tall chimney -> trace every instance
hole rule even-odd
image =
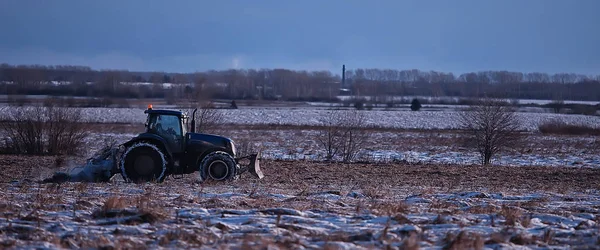
[[[342,88],[345,88],[346,87],[345,80],[345,65],[343,65],[342,70]]]

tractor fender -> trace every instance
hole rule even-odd
[[[157,135],[150,133],[142,133],[123,144],[121,145],[126,148],[138,142],[148,142],[154,144],[166,153],[169,158],[172,159],[172,153],[169,147],[166,146],[167,142],[161,137]]]

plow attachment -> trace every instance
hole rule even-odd
[[[85,165],[76,167],[67,172],[57,172],[51,177],[45,179],[41,182],[46,183],[75,182],[108,182],[115,174],[116,159],[119,148],[114,145],[104,147],[93,156],[87,160]]]
[[[236,162],[239,162],[241,160],[247,159],[250,161],[248,165],[244,166],[240,166],[238,173],[238,175],[239,175],[245,172],[248,172],[253,176],[259,179],[265,178],[264,177],[264,175],[260,167],[260,161],[261,153],[260,151],[256,154],[254,154],[236,159]]]

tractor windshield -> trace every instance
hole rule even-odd
[[[149,128],[154,132],[160,135],[182,136],[182,128],[181,123],[179,117],[172,115],[156,115],[151,117],[149,123]]]
[[[156,114],[158,115],[151,115],[149,118],[148,129],[150,133],[156,134],[165,139],[171,149],[172,152],[179,152],[182,150],[184,138],[183,137],[183,130],[181,121],[179,117],[180,116],[172,115]]]

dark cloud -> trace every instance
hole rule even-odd
[[[387,0],[372,1],[350,0],[331,0],[277,1],[273,0],[239,1],[226,0],[220,1],[143,1],[139,0],[117,1],[57,1],[10,0],[0,2],[0,28],[2,35],[0,42],[0,63],[77,64],[87,65],[97,68],[122,68],[134,70],[162,70],[183,72],[234,67],[250,68],[273,67],[291,67],[301,69],[321,67],[326,70],[337,69],[343,62],[352,68],[362,67],[410,68],[459,72],[483,70],[503,70],[588,73],[600,74],[600,32],[596,32],[600,19],[596,12],[600,7],[600,1],[592,0],[563,1],[559,0],[514,0],[496,1],[456,0],[407,1]]]

